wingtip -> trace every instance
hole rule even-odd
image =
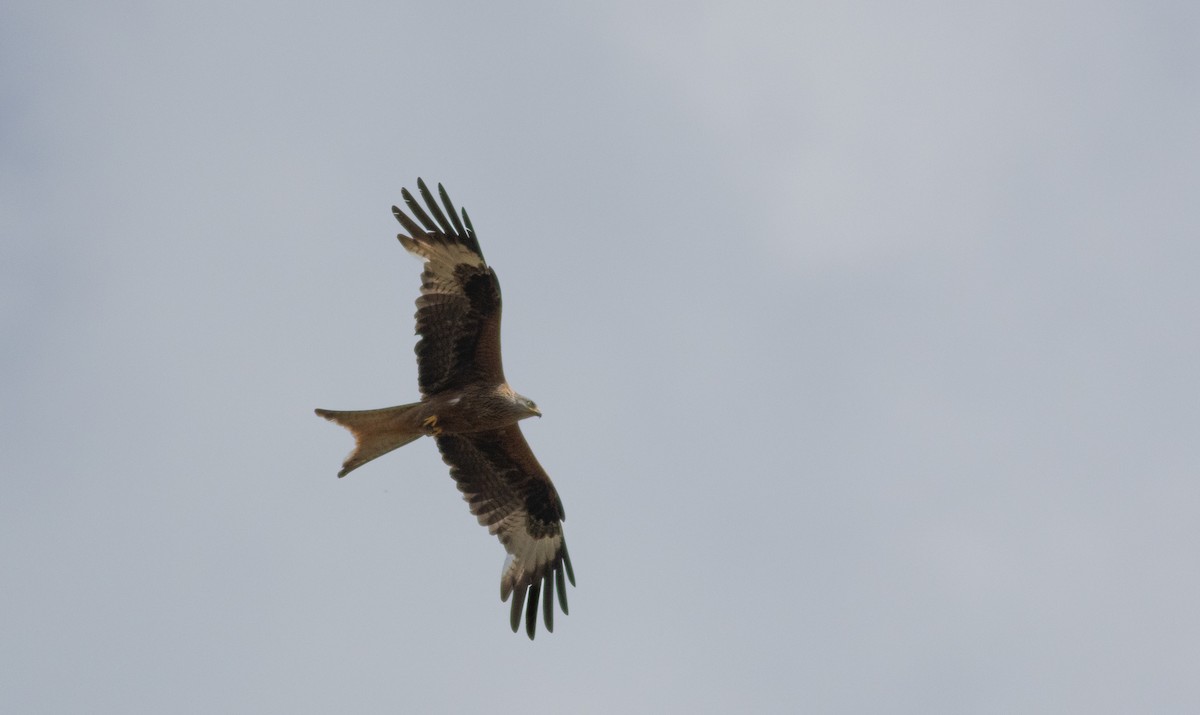
[[[562,564],[560,563],[554,570],[553,574],[560,607],[564,615],[569,615],[568,601],[567,599],[566,584]]]
[[[529,585],[528,590],[526,616],[526,632],[530,640],[534,639],[536,631],[540,591],[536,583]]]
[[[575,576],[573,570],[572,564],[567,549],[565,541],[562,544],[562,562],[569,580],[572,586],[576,586]]]
[[[543,589],[542,597],[543,607],[543,619],[548,633],[553,633],[554,615],[554,602],[552,590],[553,588],[553,577],[552,573],[543,577],[542,587]]]
[[[518,632],[521,616],[524,609],[525,593],[525,589],[515,589],[513,592],[513,601],[510,614],[510,625],[514,633]]]

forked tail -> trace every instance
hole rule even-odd
[[[422,434],[419,418],[421,403],[413,403],[388,408],[353,411],[336,411],[316,409],[315,414],[349,429],[356,440],[355,449],[347,456],[337,477],[343,477],[351,471],[376,458],[418,439]]]

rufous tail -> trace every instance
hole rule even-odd
[[[419,418],[421,403],[414,403],[380,409],[351,411],[314,410],[317,415],[347,428],[354,436],[356,442],[355,449],[347,456],[338,475],[339,479],[362,465],[421,437],[422,433]]]

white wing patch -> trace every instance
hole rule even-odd
[[[467,264],[479,267],[484,267],[485,263],[481,256],[460,243],[451,243],[444,240],[427,240],[422,237],[412,237],[401,234],[402,238],[409,240],[405,244],[406,249],[426,259],[427,263],[427,270],[431,267],[443,271],[449,270],[451,277],[456,266],[460,264]]]
[[[532,537],[528,528],[528,514],[523,511],[518,511],[489,526],[489,532],[499,537],[508,553],[501,576],[501,597],[504,602],[514,590],[524,588],[538,581],[548,573],[557,561],[563,542],[561,532],[549,534],[543,537]]]
[[[501,599],[506,602],[511,594],[510,625],[516,633],[524,611],[527,635],[532,639],[535,632],[540,600],[542,616],[548,631],[553,631],[554,595],[556,592],[559,604],[564,614],[568,613],[565,582],[575,582],[561,529],[539,529],[545,536],[532,536],[528,530],[529,518],[525,511],[516,511],[488,529],[493,533],[497,533],[507,552],[501,576]]]

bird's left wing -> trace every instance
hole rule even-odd
[[[502,602],[513,596],[510,624],[514,632],[518,631],[523,606],[527,634],[531,640],[536,632],[538,604],[542,602],[544,622],[548,631],[553,631],[553,598],[556,591],[562,612],[567,615],[566,580],[574,586],[575,581],[561,526],[564,514],[560,499],[549,477],[539,464],[516,424],[499,430],[438,436],[437,443],[451,474],[479,522],[497,536],[508,553],[501,579]]]

